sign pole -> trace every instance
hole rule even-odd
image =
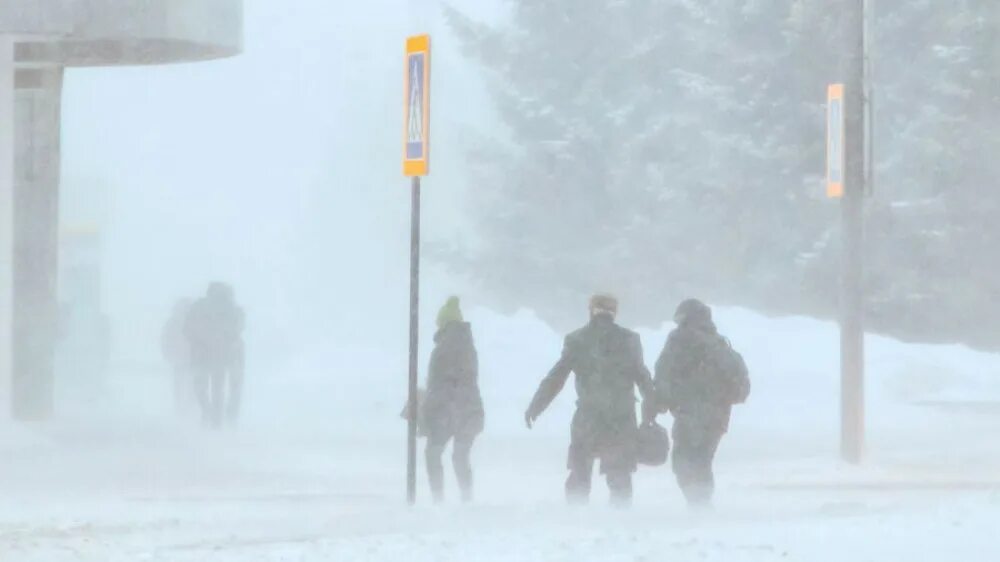
[[[842,387],[841,410],[842,424],[841,455],[846,462],[857,464],[863,460],[865,421],[864,396],[864,343],[863,308],[864,298],[863,275],[863,257],[864,205],[866,170],[865,131],[865,0],[852,0],[847,23],[849,39],[844,97],[845,117],[845,181],[842,205],[843,250],[840,301],[841,331],[841,375]]]
[[[410,270],[409,345],[409,356],[407,418],[407,501],[412,507],[416,502],[417,445],[417,435],[420,405],[418,398],[419,295],[421,215],[421,177],[429,174],[430,54],[430,37],[426,35],[408,37],[406,44],[406,68],[404,82],[404,127],[403,174],[411,179],[411,225]]]
[[[409,505],[414,505],[416,500],[417,419],[419,406],[417,397],[418,377],[419,312],[420,235],[421,231],[420,223],[421,213],[421,183],[420,176],[412,177],[411,230],[410,269],[410,321],[408,397],[408,444],[407,467],[407,496]]]

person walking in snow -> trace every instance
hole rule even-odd
[[[471,451],[476,438],[484,429],[484,409],[478,382],[478,360],[470,324],[464,321],[458,297],[450,297],[437,315],[437,331],[434,338],[435,346],[431,355],[427,385],[420,409],[421,431],[428,437],[425,453],[429,483],[434,501],[441,502],[444,497],[442,455],[448,443],[452,441],[452,461],[462,500],[469,503],[473,496],[473,473],[471,463]]]
[[[681,302],[675,313],[676,329],[671,332],[655,367],[656,413],[670,412],[674,418],[672,467],[679,485],[690,506],[706,506],[710,504],[714,489],[713,460],[722,437],[728,430],[733,405],[745,402],[751,390],[747,368],[741,355],[734,350],[728,340],[718,333],[709,307],[695,298]]]
[[[242,333],[244,326],[244,312],[235,302],[232,287],[223,283],[211,283],[206,295],[192,305],[185,322],[185,334],[189,342],[191,363],[196,379],[196,394],[202,410],[204,425],[211,427],[221,427],[225,415],[233,422],[238,414],[243,382],[244,352]]]
[[[566,337],[561,357],[541,383],[525,414],[525,421],[529,429],[560,392],[571,374],[575,372],[575,384],[578,397],[576,410],[571,425],[571,439],[568,455],[569,476],[565,484],[566,498],[571,503],[586,503],[589,499],[594,462],[600,459],[600,473],[605,475],[614,506],[628,506],[632,499],[632,475],[637,467],[636,451],[638,430],[635,391],[637,386],[645,401],[653,398],[654,389],[650,374],[643,361],[641,342],[639,335],[616,324],[618,301],[612,295],[598,294],[591,298],[589,305],[590,320],[587,325]]]

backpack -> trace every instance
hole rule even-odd
[[[747,399],[750,392],[750,382],[746,365],[741,355],[733,349],[729,340],[720,336],[720,344],[714,352],[714,366],[722,384],[721,394],[729,404],[743,404]]]

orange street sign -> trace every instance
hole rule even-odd
[[[827,155],[826,160],[827,174],[827,186],[826,190],[828,198],[841,198],[844,193],[845,137],[844,84],[833,84],[828,86],[827,123]]]
[[[405,176],[411,177],[429,175],[430,73],[430,35],[420,35],[407,38],[406,46],[406,68],[404,78],[404,128],[403,171]]]

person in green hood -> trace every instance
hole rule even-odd
[[[473,494],[473,474],[471,464],[471,450],[475,440],[484,428],[484,409],[478,382],[478,359],[470,324],[463,320],[459,298],[453,296],[448,299],[437,315],[437,331],[430,361],[426,393],[422,406],[421,417],[428,440],[425,452],[429,483],[434,501],[441,502],[444,497],[442,455],[449,442],[452,442],[453,465],[463,501],[471,502]]]

